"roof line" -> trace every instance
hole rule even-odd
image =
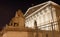
[[[38,11],[44,8],[48,5],[50,5],[50,3],[49,3],[45,5],[34,12],[25,18],[27,18],[31,16],[37,12]]]
[[[49,2],[45,2],[41,4],[39,4],[37,5],[29,8],[24,15],[25,16],[28,12],[30,9],[43,5]]]
[[[40,6],[46,4],[47,5],[48,4],[49,5],[49,4],[52,4],[60,7],[60,5],[57,4],[51,1],[49,1],[41,4],[39,4],[33,7],[31,7],[27,11],[24,16],[28,13],[29,10],[38,6]],[[44,6],[41,8],[38,9],[38,10],[32,13],[31,15],[28,16],[28,17],[26,17],[27,18],[33,14],[35,14],[37,11],[41,10]],[[46,3],[47,3],[47,4]]]
[[[50,1],[51,3],[52,4],[57,6],[60,7],[60,5],[55,3],[55,2]]]

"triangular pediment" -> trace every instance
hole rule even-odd
[[[46,5],[48,6],[49,5],[51,4],[54,5],[59,6],[59,5],[51,1],[47,1],[49,2],[45,2],[41,4],[39,4],[35,6],[29,8],[24,15],[26,17],[39,9]],[[47,5],[47,4],[48,4],[48,5]]]

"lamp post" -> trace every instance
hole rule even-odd
[[[38,37],[38,31],[37,22],[35,20],[34,24],[36,32],[36,33],[35,37]]]

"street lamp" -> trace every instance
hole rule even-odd
[[[38,29],[37,22],[35,20],[34,24],[36,32],[36,33],[35,37],[38,37]]]

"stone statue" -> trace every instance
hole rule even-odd
[[[25,21],[25,19],[21,10],[17,10],[19,11],[16,11],[15,18],[14,16],[10,22],[10,25],[14,26],[23,27],[24,27]]]

